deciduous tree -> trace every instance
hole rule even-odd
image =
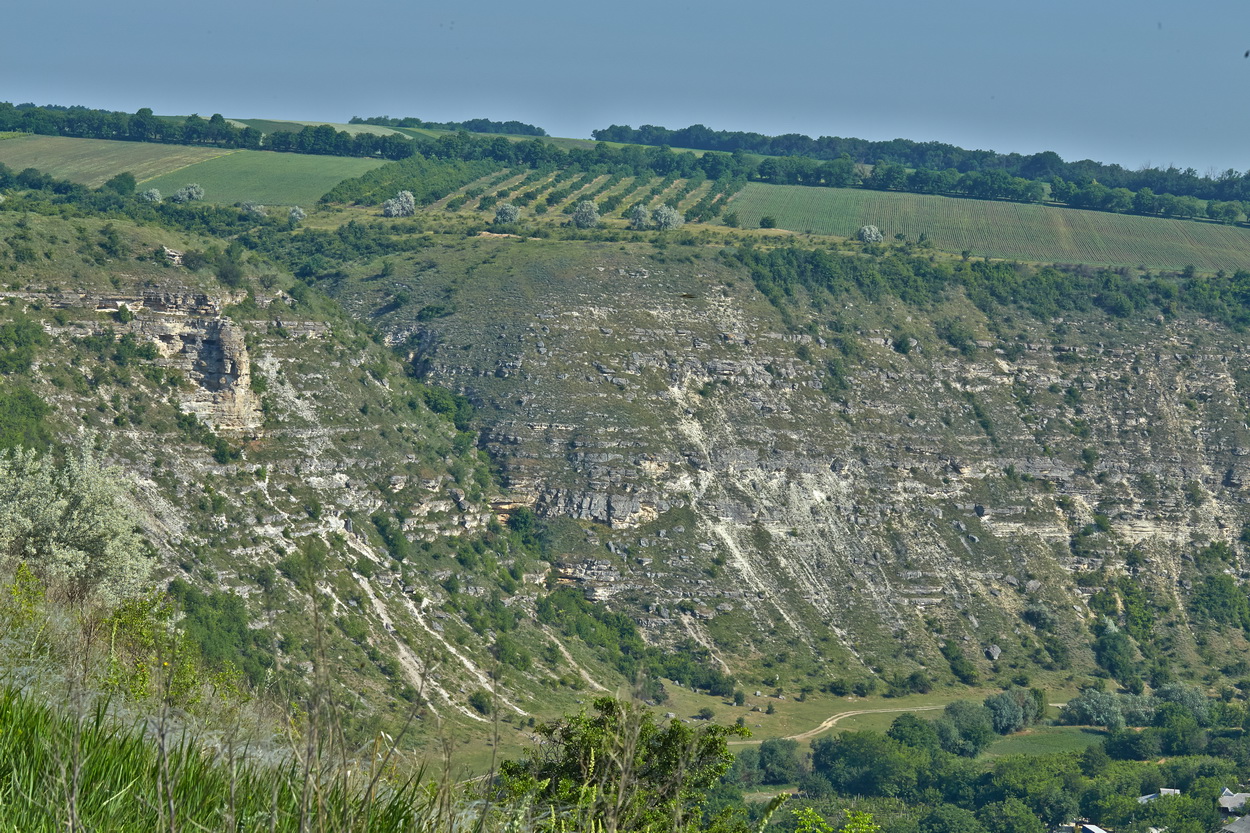
[[[514,223],[519,219],[520,211],[516,206],[510,203],[501,203],[496,208],[494,219],[494,223],[498,225],[504,225]]]
[[[862,242],[867,243],[879,243],[884,241],[884,236],[880,229],[874,225],[864,225],[856,232],[856,238]]]
[[[586,229],[597,227],[600,223],[600,218],[596,205],[592,202],[587,200],[579,203],[573,213],[572,218],[572,222],[577,228]]]
[[[651,212],[644,204],[640,203],[631,208],[628,214],[628,219],[630,224],[630,228],[636,230],[645,230],[651,225]]]
[[[181,203],[202,200],[205,198],[205,193],[203,188],[199,184],[194,183],[185,185],[169,198],[172,202]]]
[[[136,187],[136,180],[133,174],[129,172],[124,172],[116,175],[109,179],[101,188],[113,191],[124,196],[129,196],[134,194]]]
[[[689,726],[676,719],[660,724],[646,708],[606,697],[594,700],[592,714],[583,713],[541,725],[535,729],[542,742],[526,758],[501,764],[501,783],[504,792],[517,799],[528,797],[562,817],[579,810],[607,831],[646,829],[684,829],[685,821],[696,816],[707,791],[729,768],[734,758],[727,746],[728,737],[749,735],[745,728],[714,725]]]
[[[385,201],[382,207],[383,216],[390,217],[406,217],[415,214],[416,204],[414,195],[409,191],[401,190],[392,198]]]
[[[71,599],[82,600],[94,595],[111,603],[139,592],[150,574],[151,562],[133,520],[133,511],[126,505],[120,471],[102,466],[90,451],[84,449],[72,455],[61,466],[29,449],[17,449],[0,455],[0,560],[11,569],[24,562],[48,583],[63,590]]]
[[[656,229],[663,231],[677,228],[684,224],[685,220],[684,216],[676,209],[667,205],[662,205],[655,210],[652,215],[652,222]]]

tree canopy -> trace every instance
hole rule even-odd
[[[504,762],[501,768],[501,788],[512,798],[531,797],[558,815],[580,809],[588,818],[602,823],[605,830],[643,829],[653,824],[664,829],[681,829],[684,820],[695,818],[708,790],[729,768],[734,759],[727,746],[727,738],[749,734],[744,728],[704,724],[692,726],[675,719],[660,724],[646,708],[604,696],[592,702],[593,713],[583,713],[541,725],[535,730],[542,742],[525,759]]]

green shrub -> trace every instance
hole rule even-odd
[[[490,715],[493,710],[493,703],[490,693],[482,689],[475,689],[469,696],[467,701],[470,707],[482,715]]]
[[[112,602],[138,593],[153,566],[145,543],[134,524],[134,512],[127,506],[121,473],[116,469],[103,467],[86,448],[71,454],[61,466],[29,449],[17,449],[0,454],[0,564],[11,570],[24,561],[47,583],[60,587],[72,598],[82,599],[93,596]]]

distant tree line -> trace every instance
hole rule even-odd
[[[1200,176],[1194,168],[1142,168],[1133,172],[1117,164],[1104,164],[1088,159],[1068,163],[1052,150],[1030,155],[966,149],[940,142],[921,142],[903,139],[881,141],[823,136],[816,139],[800,134],[771,136],[750,132],[713,130],[700,124],[677,130],[647,124],[635,129],[629,126],[614,125],[591,133],[596,140],[728,152],[741,151],[756,154],[830,161],[845,157],[857,164],[893,163],[908,168],[961,173],[999,171],[1017,177],[1042,182],[1058,177],[1070,182],[1097,181],[1109,189],[1124,188],[1135,191],[1147,188],[1154,192],[1212,200],[1250,200],[1250,171],[1241,174],[1230,169],[1215,176]]]
[[[475,133],[519,135],[543,137],[549,135],[543,128],[514,120],[498,121],[481,118],[471,119],[461,122],[429,122],[414,117],[394,118],[387,116],[379,116],[363,118],[354,116],[349,120],[349,124],[366,124],[382,126],[456,131],[463,130]]]
[[[195,114],[183,120],[157,117],[146,107],[133,114],[77,107],[18,105],[0,102],[0,130],[72,137],[201,145],[327,155],[378,157],[401,161],[418,154],[430,159],[471,161],[491,160],[504,165],[553,168],[569,165],[615,167],[631,174],[645,172],[685,179],[699,172],[712,179],[735,174],[745,178],[753,172],[754,164],[742,155],[712,154],[702,158],[665,149],[636,147],[616,148],[601,144],[592,149],[574,148],[566,151],[550,143],[534,139],[515,141],[497,137],[476,136],[464,131],[433,138],[341,132],[329,125],[307,126],[297,132],[279,131],[263,134],[252,127],[238,128],[217,114],[206,120]]]
[[[217,113],[207,120],[196,114],[181,119],[155,116],[150,108],[142,108],[133,114],[80,107],[41,106],[0,102],[0,131],[15,131],[57,136],[280,151],[328,155],[361,156],[403,159],[416,151],[410,139],[397,134],[381,136],[366,133],[352,134],[326,125],[308,126],[297,132],[278,131],[266,134],[252,127],[238,127]]]
[[[666,145],[612,147],[602,141],[594,147],[563,149],[537,138],[520,141],[455,132],[435,138],[341,132],[329,125],[307,126],[297,132],[280,131],[264,134],[251,127],[236,127],[216,113],[208,121],[194,114],[183,120],[155,117],[147,107],[132,115],[80,107],[43,107],[0,103],[0,131],[24,131],[47,135],[171,143],[402,160],[418,155],[431,159],[471,161],[490,160],[502,165],[552,169],[572,166],[620,176],[647,173],[674,179],[706,177],[724,183],[752,181],[830,187],[855,187],[1040,203],[1048,198],[1077,208],[1234,222],[1250,217],[1250,170],[1244,176],[1230,170],[1215,179],[1197,177],[1193,171],[1134,172],[1090,162],[1066,163],[1052,151],[1034,155],[1029,164],[991,164],[992,158],[1018,157],[947,147],[976,159],[987,153],[984,164],[960,161],[968,170],[945,164],[940,154],[917,159],[892,151],[879,156],[867,174],[861,159],[847,152],[825,161],[816,156],[786,155],[755,159],[742,148],[699,155],[674,151]],[[719,212],[711,204],[698,207],[688,219],[707,219]],[[596,132],[596,138],[617,140],[614,130],[632,130],[616,127]],[[897,140],[891,143],[863,143],[898,147],[926,144]],[[332,200],[363,200],[337,189]],[[640,129],[637,141],[660,135]],[[1134,190],[1122,183],[1146,183]]]
[[[142,108],[133,114],[82,107],[41,106],[0,102],[0,130],[29,132],[44,135],[182,144],[201,144],[225,147],[260,148],[263,134],[254,128],[241,128],[231,124],[218,113],[206,120],[196,114],[183,119],[163,118],[155,116],[150,108]]]

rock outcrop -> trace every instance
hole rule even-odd
[[[251,388],[251,363],[244,336],[229,318],[189,316],[172,318],[168,315],[144,317],[136,329],[143,336],[156,344],[161,358],[158,364],[180,371],[193,383],[193,387],[181,395],[182,408],[216,430],[232,434],[256,435],[263,425],[263,414],[259,398]]]
[[[486,441],[514,493],[542,513],[604,524],[601,544],[610,564],[569,563],[562,577],[631,610],[645,626],[699,634],[692,620],[726,618],[745,634],[783,631],[830,657],[826,637],[871,668],[893,662],[899,634],[909,634],[915,659],[936,657],[937,633],[994,647],[966,651],[992,663],[1018,662],[1039,648],[1033,629],[1021,626],[1020,612],[1030,604],[1068,612],[1068,629],[1092,621],[1079,578],[1095,570],[1130,571],[1123,554],[1133,545],[1150,554],[1148,580],[1161,595],[1176,596],[1185,549],[1235,537],[1250,518],[1246,495],[1250,345],[1235,334],[1198,319],[1132,327],[1099,315],[1069,322],[1018,322],[1011,338],[982,338],[965,354],[944,343],[920,320],[897,347],[893,331],[872,322],[911,311],[842,310],[843,331],[793,331],[740,279],[736,287],[704,267],[643,269],[606,253],[598,265],[527,284],[525,304],[493,306],[489,319],[466,312],[417,327],[418,361],[434,382],[462,391],[480,405]]]

